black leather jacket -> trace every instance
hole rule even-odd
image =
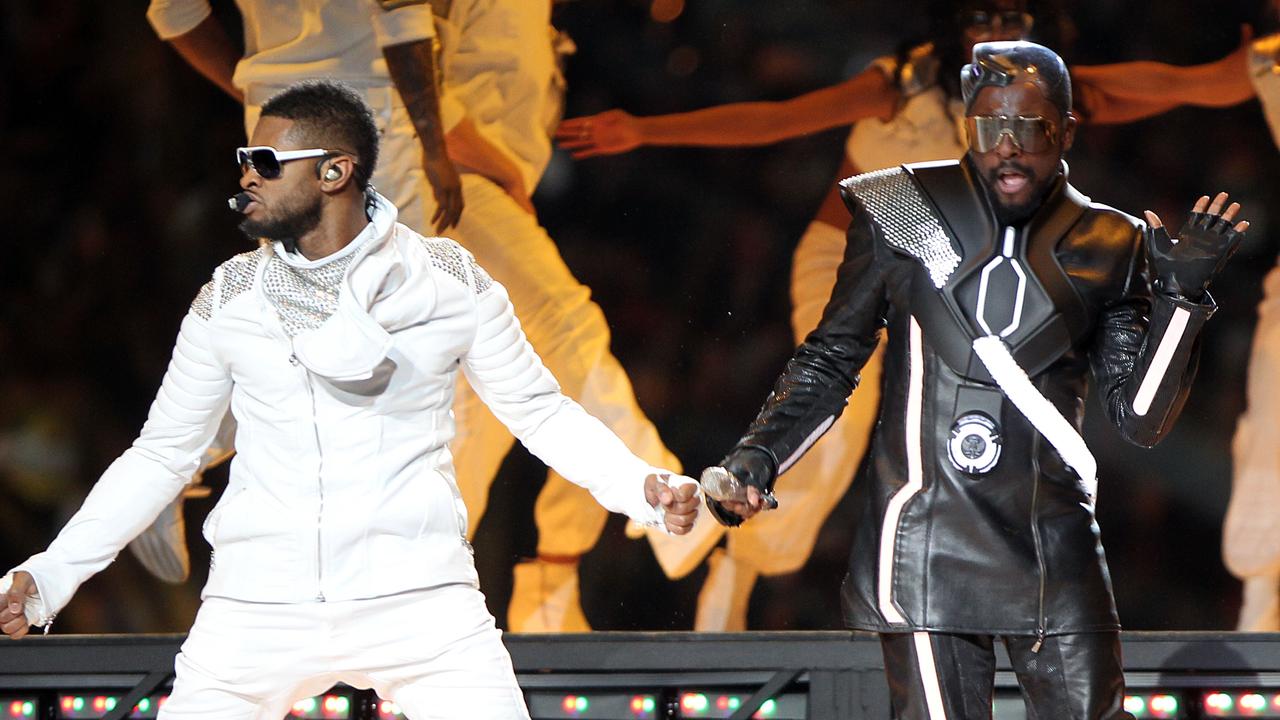
[[[1038,390],[1079,432],[1090,369],[1110,421],[1128,440],[1149,447],[1170,430],[1194,375],[1198,330],[1214,308],[1151,293],[1140,221],[1083,197],[1061,177],[1035,216],[1019,229],[1000,228],[975,170],[966,161],[905,166],[847,179],[841,186],[853,215],[845,258],[821,324],[796,351],[759,414],[724,464],[769,488],[779,467],[785,471],[842,410],[884,327],[888,329],[881,412],[872,444],[869,477],[855,488],[857,524],[843,600],[850,627],[883,632],[914,631],[1039,635],[1119,628],[1088,486],[1004,394],[972,352],[973,337],[1002,332],[1006,344]],[[953,430],[975,412],[993,421],[989,440],[999,444],[999,460],[979,473],[954,462]],[[1146,398],[1134,404],[1144,380]],[[786,480],[777,493],[786,502]]]

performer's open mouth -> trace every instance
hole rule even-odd
[[[1009,195],[1017,194],[1027,187],[1030,181],[1029,177],[1024,173],[1014,169],[1001,169],[997,174],[997,187],[1001,193]]]

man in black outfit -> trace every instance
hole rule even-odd
[[[1222,195],[1200,198],[1176,242],[1150,211],[1146,223],[1084,197],[1068,183],[1062,158],[1075,133],[1069,73],[1055,52],[1028,42],[978,44],[962,75],[969,149],[963,160],[902,166],[846,179],[841,190],[853,216],[840,275],[820,325],[796,351],[755,421],[721,465],[747,487],[746,499],[707,501],[720,521],[737,525],[769,502],[774,481],[833,423],[858,382],[858,372],[888,327],[882,403],[868,480],[856,488],[857,527],[843,597],[848,626],[880,633],[893,706],[899,720],[991,717],[995,637],[1004,638],[1032,718],[1127,718],[1117,619],[1094,510],[1096,463],[1079,434],[1090,370],[1109,419],[1128,440],[1151,447],[1172,427],[1195,373],[1199,329],[1215,309],[1207,287],[1239,243],[1248,223],[1231,224],[1240,207]]]

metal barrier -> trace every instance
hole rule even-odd
[[[874,636],[844,632],[690,633],[598,633],[504,637],[534,718],[660,719],[667,718],[881,719],[890,717],[879,646]],[[0,718],[153,718],[172,681],[173,659],[184,637],[180,635],[36,636],[16,642],[0,640]],[[1280,634],[1210,633],[1125,633],[1122,639],[1130,696],[1127,706],[1138,718],[1280,718]],[[378,720],[400,717],[397,709],[367,691],[338,687],[329,695],[300,703],[291,716],[302,719]],[[1002,649],[997,647],[996,718],[1011,720],[1023,717],[1014,678]]]

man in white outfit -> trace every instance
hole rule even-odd
[[[459,367],[491,409],[532,452],[587,489],[607,508],[680,535],[690,530],[697,513],[696,484],[641,461],[599,421],[565,396],[525,339],[503,286],[451,239],[425,237],[396,222],[396,208],[367,185],[378,155],[376,126],[360,95],[336,82],[308,82],[291,87],[265,103],[249,147],[236,151],[241,163],[246,235],[269,241],[222,264],[197,296],[181,328],[174,355],[140,437],[105,473],[50,548],[9,571],[0,630],[17,639],[33,624],[47,626],[83,581],[100,570],[185,487],[229,407],[238,424],[229,486],[203,528],[215,554],[202,608],[176,662],[176,680],[161,718],[280,718],[294,702],[339,682],[374,689],[414,718],[528,718],[510,661],[480,593],[448,446],[454,430],[450,409]]]
[[[413,2],[237,0],[245,23],[246,57],[228,60],[230,43],[210,15],[208,0],[152,0],[148,15],[160,36],[171,42],[193,66],[246,103],[246,129],[252,133],[261,100],[289,82],[316,76],[335,76],[358,87],[375,110],[387,160],[372,182],[401,208],[401,221],[425,234],[427,217],[437,218],[437,232],[458,221],[450,233],[505,285],[531,342],[568,394],[607,424],[640,456],[655,464],[679,470],[679,465],[639,406],[627,376],[609,349],[609,328],[589,289],[574,278],[546,231],[538,224],[529,197],[551,157],[550,131],[558,120],[564,85],[556,63],[549,0],[440,0]],[[590,629],[578,603],[577,559],[596,543],[608,515],[584,492],[552,471],[534,509],[539,531],[538,560],[517,566],[508,627],[518,631]],[[452,447],[460,490],[472,511],[468,537],[472,536],[487,503],[488,490],[514,439],[463,383],[455,407],[458,431]],[[453,168],[431,171],[435,135],[441,136],[461,177],[457,208],[466,207],[459,221],[438,181]],[[436,89],[430,81],[437,71],[442,81]],[[715,532],[715,523],[699,523],[699,527]],[[435,42],[438,55],[423,50]],[[180,542],[171,531],[165,542]],[[397,55],[418,61],[396,62]],[[428,178],[437,192],[427,193]]]
[[[215,17],[207,0],[152,0],[146,15],[159,36],[173,46],[186,61],[245,108],[246,138],[252,133],[262,101],[292,82],[318,76],[341,80],[355,88],[375,110],[384,158],[371,181],[399,209],[399,221],[422,233],[441,232],[456,224],[463,208],[460,178],[448,156],[440,123],[434,52],[435,30],[430,6],[423,2],[379,2],[372,0],[303,3],[273,0],[246,0],[236,3],[244,20],[245,55],[241,56]],[[129,547],[149,571],[166,582],[182,583],[190,573],[181,496]],[[232,455],[233,421],[228,417],[200,470],[219,463]],[[463,147],[477,138],[468,124],[454,132],[453,144]],[[193,487],[187,493],[197,496],[203,488]],[[199,471],[193,484],[199,486]]]

